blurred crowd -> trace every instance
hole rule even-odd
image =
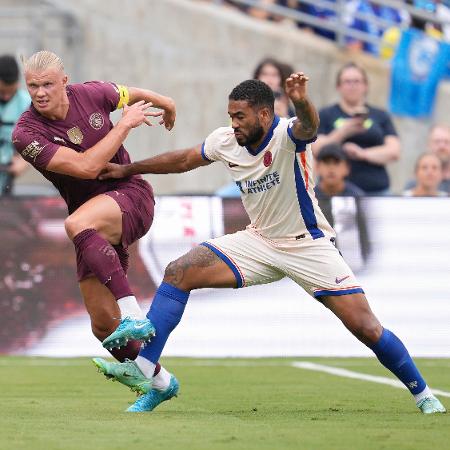
[[[400,9],[366,0],[347,0],[343,2],[344,8],[343,12],[338,10],[336,0],[327,0],[319,2],[296,0],[260,0],[253,6],[245,6],[243,2],[232,0],[223,0],[219,2],[243,12],[258,19],[285,23],[314,33],[331,40],[337,40],[336,25],[341,19],[346,29],[367,33],[367,37],[374,37],[379,39],[381,44],[359,39],[352,36],[344,36],[344,43],[347,48],[355,50],[361,50],[387,58],[392,56],[392,49],[398,42],[401,29],[410,27],[422,30],[434,38],[450,41],[450,25],[442,25],[440,20],[450,21],[450,2],[446,0],[407,0],[402,3],[410,5],[418,14],[410,13],[405,9]],[[302,14],[303,19],[292,18],[269,11],[277,5]],[[421,13],[427,13],[427,19],[423,18]],[[318,19],[322,25],[317,24]]]
[[[7,195],[11,193],[15,178],[20,175],[27,169],[28,165],[19,155],[15,153],[11,140],[11,136],[14,125],[20,116],[30,106],[30,98],[27,91],[19,87],[19,82],[20,74],[18,64],[13,55],[2,55],[0,58],[0,195]]]
[[[316,165],[316,195],[320,198],[335,196],[384,196],[392,194],[390,180],[387,167],[401,157],[401,143],[394,125],[388,112],[370,105],[366,100],[369,87],[368,75],[362,67],[352,62],[341,67],[336,76],[335,86],[338,96],[338,101],[319,110],[320,122],[317,139],[312,147]],[[414,172],[404,189],[403,196],[446,196],[450,194],[450,126],[445,124],[436,124],[430,129],[427,144],[417,161]],[[268,58],[261,61],[254,70],[253,77],[267,83],[275,93],[275,113],[281,117],[291,117],[295,114],[283,89],[285,80],[294,70],[290,65],[272,58]],[[228,197],[239,196],[241,192],[233,182],[216,191],[217,195]]]
[[[401,143],[388,111],[369,105],[366,100],[369,88],[368,75],[361,66],[351,62],[341,67],[336,76],[335,85],[338,101],[319,110],[320,126],[317,139],[313,146],[317,174],[316,193],[318,197],[330,197],[335,195],[368,196],[382,196],[392,194],[387,166],[401,157]],[[15,122],[31,102],[27,92],[19,87],[19,68],[13,56],[4,54],[0,59],[0,195],[9,195],[16,177],[26,171],[27,165],[20,156],[14,153],[11,141],[11,133]],[[427,144],[416,162],[414,171],[404,189],[404,196],[447,196],[450,192],[450,126],[446,124],[435,124],[430,130]],[[293,117],[295,112],[284,90],[285,81],[294,70],[291,65],[273,58],[266,58],[259,62],[251,76],[266,83],[274,93],[276,114],[281,117]],[[216,194],[223,197],[238,197],[241,193],[233,182],[217,190]]]

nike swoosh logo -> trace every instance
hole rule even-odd
[[[342,278],[337,278],[337,276],[335,280],[336,284],[340,284],[343,281],[349,278],[351,276],[347,275],[349,276],[346,276]]]
[[[124,372],[123,375],[123,377],[132,377],[132,375],[127,373],[128,372]]]
[[[135,324],[134,327],[136,329],[140,329],[145,327],[146,326],[145,322],[144,324]]]
[[[238,167],[238,164],[236,164],[229,162],[228,165],[230,168],[237,167]]]

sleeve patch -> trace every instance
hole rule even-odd
[[[44,149],[46,145],[42,145],[36,140],[34,140],[24,148],[21,152],[22,156],[31,160],[36,161],[36,159],[39,155]]]

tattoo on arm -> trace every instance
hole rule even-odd
[[[298,117],[299,131],[304,135],[313,135],[316,133],[319,123],[318,115],[316,110],[312,103],[306,97],[302,100],[294,103],[297,119]]]
[[[192,268],[194,269],[208,267],[212,266],[221,260],[216,254],[207,248],[201,245],[199,245],[178,259],[170,263],[166,269],[164,279],[168,283],[177,287],[183,280],[187,269]]]

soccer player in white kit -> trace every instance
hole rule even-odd
[[[170,387],[163,391],[152,389],[151,380],[154,367],[160,357],[168,336],[180,321],[191,290],[202,288],[244,287],[272,282],[288,276],[333,312],[360,341],[372,349],[382,364],[397,376],[411,392],[420,410],[424,413],[445,412],[445,408],[431,392],[402,342],[390,331],[382,327],[370,308],[362,288],[334,245],[335,233],[321,212],[314,195],[313,160],[311,144],[315,139],[319,121],[316,110],[306,95],[307,76],[300,72],[291,75],[286,82],[286,92],[297,111],[294,119],[281,119],[274,114],[274,97],[270,88],[259,80],[247,80],[235,87],[229,96],[228,112],[232,122],[230,127],[219,128],[208,136],[202,146],[168,153],[124,166],[109,164],[103,176],[117,178],[139,173],[181,173],[217,161],[222,162],[231,173],[240,190],[243,203],[251,221],[246,230],[206,241],[167,266],[163,281],[157,291],[147,317],[156,327],[156,336],[140,353],[136,360],[124,363],[110,363],[99,358],[94,359],[95,364],[106,376],[114,378],[142,394],[128,410],[135,412],[150,411],[162,401],[169,399],[178,393],[178,382],[172,374]]]

